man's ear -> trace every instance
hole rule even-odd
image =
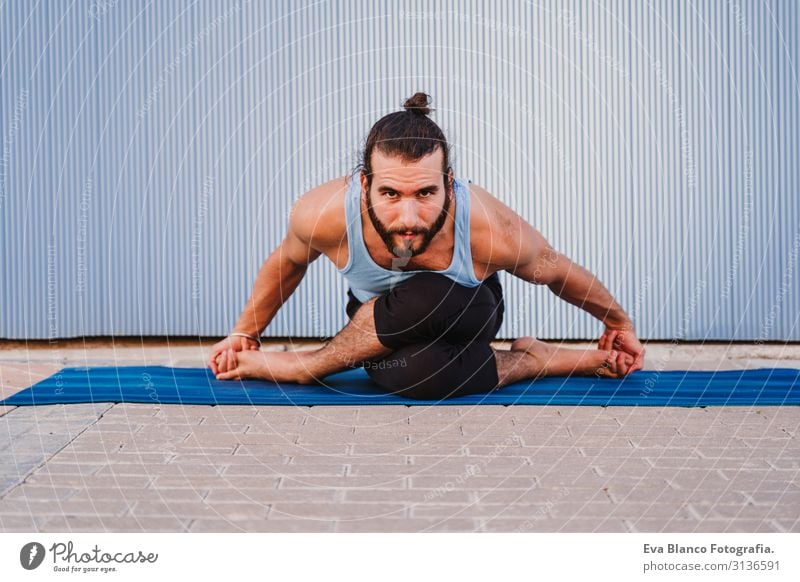
[[[366,196],[368,196],[368,182],[366,174],[363,171],[360,175],[361,189],[361,197],[362,201],[366,202]]]
[[[452,167],[449,167],[448,170],[447,174],[445,187],[448,192],[452,192],[454,187],[454,177]]]

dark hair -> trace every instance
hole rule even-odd
[[[355,168],[366,175],[368,186],[371,186],[373,172],[371,163],[372,153],[376,148],[385,155],[396,156],[406,162],[415,161],[433,152],[438,146],[443,152],[442,171],[445,177],[445,187],[449,190],[448,175],[450,168],[450,147],[441,128],[428,116],[432,110],[429,106],[429,94],[418,92],[404,102],[404,111],[394,112],[383,117],[375,123],[369,132],[359,165]]]

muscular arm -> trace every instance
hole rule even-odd
[[[319,257],[321,252],[313,248],[311,234],[308,230],[308,225],[316,222],[311,215],[316,211],[308,201],[301,199],[293,207],[286,236],[279,246],[272,252],[262,266],[256,279],[252,293],[233,331],[246,333],[257,337],[269,324],[285,301],[291,296],[305,275],[309,264]]]
[[[513,274],[532,283],[547,285],[552,292],[564,300],[583,309],[604,323],[608,328],[619,329],[633,329],[633,323],[623,309],[597,277],[550,246],[539,232],[529,226],[530,232],[521,246],[530,246],[526,254],[521,255],[525,260],[509,271]]]
[[[490,246],[489,263],[498,270],[505,270],[528,282],[547,286],[551,291],[562,299],[583,309],[604,323],[607,327],[617,329],[633,329],[632,321],[610,293],[594,275],[553,248],[538,231],[507,206],[477,186],[476,191],[484,217],[483,223],[486,230],[479,239]]]

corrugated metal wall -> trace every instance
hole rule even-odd
[[[97,0],[90,2],[4,2],[0,7],[0,262],[0,337],[47,338],[89,335],[223,335],[243,308],[260,264],[284,236],[287,211],[303,190],[351,170],[370,125],[418,89],[434,95],[435,116],[454,145],[456,174],[484,186],[523,215],[558,248],[599,276],[634,317],[643,338],[798,340],[800,231],[798,3],[786,1],[696,2],[440,2],[284,2],[144,2]],[[345,284],[328,262],[321,258],[264,334],[315,337],[332,335],[345,324]],[[593,338],[600,324],[543,289],[504,276],[509,315],[499,337]]]

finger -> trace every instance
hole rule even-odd
[[[615,350],[612,350],[609,360],[609,368],[611,372],[615,375],[619,373],[618,362],[619,352]]]
[[[217,375],[216,378],[218,380],[223,380],[240,379],[238,370],[231,370],[233,371],[224,372]]]
[[[630,371],[630,369],[634,362],[634,358],[627,353],[621,352],[618,357],[617,362],[617,367],[619,372],[621,376],[627,375]]]
[[[227,364],[227,351],[223,351],[220,355],[218,359],[218,365],[219,371],[223,373],[229,371]]]
[[[227,359],[228,363],[228,370],[232,370],[238,367],[237,353],[233,350],[229,350]]]
[[[623,344],[623,332],[618,331],[614,330],[614,337],[612,342],[611,349],[620,349]]]
[[[608,352],[605,360],[601,366],[597,369],[596,374],[601,377],[612,377],[612,373],[610,367],[610,352]]]
[[[218,370],[216,361],[217,353],[213,351],[207,363],[215,375],[218,373]]]

